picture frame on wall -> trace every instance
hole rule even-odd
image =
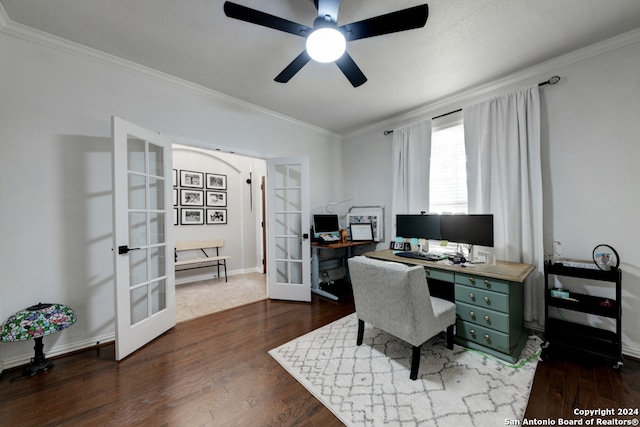
[[[181,189],[180,192],[180,205],[185,206],[204,206],[204,194],[203,190],[199,190]]]
[[[227,207],[227,193],[219,191],[206,191],[206,206],[217,207]]]
[[[204,225],[204,210],[202,209],[186,208],[182,208],[180,211],[181,225]]]
[[[227,224],[227,209],[206,209],[206,224]]]
[[[197,188],[204,188],[204,172],[198,172],[186,170],[180,170],[180,187]]]
[[[223,190],[227,190],[227,176],[220,174],[206,173],[206,189]]]
[[[179,189],[175,188],[173,190],[173,206],[178,206],[178,198],[179,198],[178,194],[178,190]]]
[[[176,169],[172,169],[172,173],[173,187],[177,187],[178,185],[178,172]]]

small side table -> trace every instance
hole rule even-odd
[[[31,362],[23,371],[23,375],[29,377],[45,372],[54,366],[53,362],[45,358],[43,350],[43,337],[67,328],[76,322],[75,312],[69,307],[61,304],[40,303],[18,312],[9,317],[0,327],[0,342],[7,342],[24,341],[30,339],[35,339],[35,354]]]

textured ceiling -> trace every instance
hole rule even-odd
[[[222,13],[224,0],[0,0],[10,20],[163,72],[311,124],[342,134],[430,103],[445,96],[487,83],[552,58],[640,27],[640,0],[428,0],[430,16],[424,28],[348,42],[347,50],[368,78],[368,82],[354,89],[335,64],[308,63],[289,83],[281,84],[272,79],[304,49],[304,38],[229,18]],[[337,24],[345,24],[421,4],[421,0],[342,0]],[[234,0],[240,4],[310,26],[317,15],[312,0]]]

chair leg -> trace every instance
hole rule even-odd
[[[411,362],[410,379],[412,380],[416,380],[418,375],[420,361],[421,351],[421,346],[413,346],[412,358]]]
[[[363,340],[364,330],[365,322],[362,320],[358,319],[358,323],[357,340],[357,345],[359,346],[362,344]]]
[[[447,329],[447,348],[451,350],[453,350],[454,332],[454,325],[450,325]]]

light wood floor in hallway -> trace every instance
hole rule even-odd
[[[245,274],[228,276],[228,282],[224,282],[224,278],[193,282],[176,286],[176,304],[177,322],[182,322],[210,314],[262,300],[267,299],[266,282],[266,274],[254,272]]]

